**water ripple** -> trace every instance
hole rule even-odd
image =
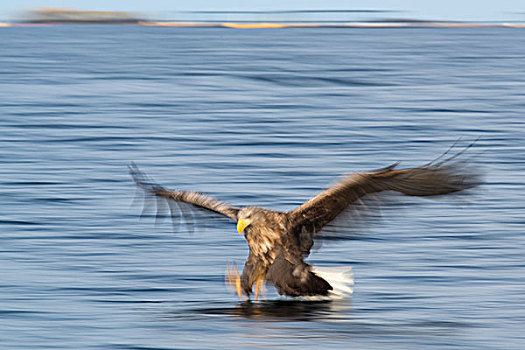
[[[0,135],[0,227],[2,242],[0,249],[0,347],[7,349],[118,349],[265,348],[269,347],[336,348],[391,349],[519,349],[523,347],[525,248],[523,209],[525,131],[523,92],[523,31],[490,28],[432,29],[335,29],[241,30],[194,28],[152,28],[136,26],[56,26],[33,28],[1,28],[0,33]],[[337,227],[347,233],[344,240],[327,237],[309,257],[310,264],[326,266],[353,266],[356,283],[352,299],[340,302],[301,302],[282,298],[268,285],[264,302],[240,302],[223,284],[227,262],[242,265],[249,251],[231,220],[195,211],[190,214],[195,222],[192,229],[185,218],[159,220],[131,205],[136,191],[126,167],[133,160],[166,187],[199,190],[236,205],[261,205],[277,210],[291,210],[348,172],[376,169],[399,160],[402,166],[422,165],[443,153],[458,140],[465,143],[480,138],[471,152],[487,182],[472,197],[438,199],[391,198],[367,224]]]

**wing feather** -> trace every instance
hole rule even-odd
[[[316,196],[294,210],[288,213],[289,218],[296,234],[303,235],[307,234],[312,235],[316,234],[326,225],[335,219],[349,206],[357,204],[372,194],[384,191],[393,191],[412,196],[434,196],[458,192],[474,187],[480,183],[479,177],[472,172],[467,171],[466,163],[454,160],[455,156],[439,163],[429,163],[419,167],[396,170],[397,163],[375,171],[350,174],[337,184]]]
[[[151,194],[157,197],[178,202],[190,204],[196,207],[205,209],[228,217],[234,220],[237,220],[237,214],[240,209],[223,202],[215,199],[203,193],[192,191],[171,190],[167,189],[153,181],[145,174],[133,163],[129,167],[130,173],[136,185],[147,193]],[[173,216],[174,206],[169,206]]]

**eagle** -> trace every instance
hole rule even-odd
[[[228,272],[228,280],[234,287],[240,298],[251,298],[252,292],[257,300],[262,282],[273,284],[280,295],[295,297],[331,297],[345,290],[342,277],[334,278],[336,274],[318,269],[305,262],[315,242],[321,238],[321,230],[350,208],[381,192],[392,191],[409,196],[437,196],[460,192],[474,187],[480,182],[478,177],[473,171],[468,171],[465,162],[456,160],[456,155],[440,161],[441,157],[425,165],[409,168],[397,169],[398,163],[373,171],[352,173],[343,177],[334,185],[290,211],[277,211],[255,206],[236,207],[197,191],[185,190],[170,190],[154,182],[133,163],[129,167],[131,176],[138,187],[149,194],[173,203],[183,203],[228,217],[236,223],[237,232],[244,235],[249,248],[249,254],[241,274],[235,269]],[[170,206],[171,211],[176,206]]]

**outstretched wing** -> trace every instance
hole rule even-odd
[[[129,167],[130,173],[137,186],[146,192],[160,198],[177,202],[185,203],[217,213],[224,215],[234,220],[237,220],[237,214],[240,209],[229,205],[223,202],[217,200],[203,193],[192,191],[184,191],[170,190],[163,187],[154,182],[141,171],[138,168],[133,162]]]
[[[359,202],[367,196],[384,191],[394,191],[411,196],[433,196],[447,194],[462,191],[473,187],[480,183],[479,177],[475,174],[468,172],[464,162],[454,161],[455,156],[439,163],[429,163],[419,167],[396,170],[397,163],[376,171],[352,174],[344,178],[340,183],[311,199],[288,214],[295,235],[299,235],[303,253],[307,253],[311,247],[313,236],[350,206]]]

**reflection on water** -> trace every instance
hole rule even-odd
[[[168,323],[183,320],[198,320],[204,324],[212,322],[216,324],[218,319],[226,323],[233,323],[243,331],[239,336],[228,337],[228,344],[232,346],[255,347],[271,344],[275,346],[291,345],[307,340],[320,342],[335,347],[348,346],[349,341],[359,347],[368,344],[373,348],[384,346],[385,342],[393,346],[405,342],[422,345],[437,337],[439,343],[447,343],[447,337],[455,337],[478,325],[472,322],[443,321],[438,318],[421,320],[378,318],[370,317],[370,314],[379,310],[365,309],[353,310],[350,300],[342,301],[308,302],[291,300],[273,300],[256,303],[245,302],[232,306],[225,304],[214,303],[214,307],[192,307],[171,313],[167,318]]]
[[[337,314],[347,316],[351,309],[351,304],[350,300],[329,301],[311,301],[289,300],[269,300],[267,301],[255,302],[247,301],[239,303],[236,307],[195,309],[194,312],[206,315],[225,315],[259,320],[288,321],[297,321],[330,320],[333,318],[337,319]]]

